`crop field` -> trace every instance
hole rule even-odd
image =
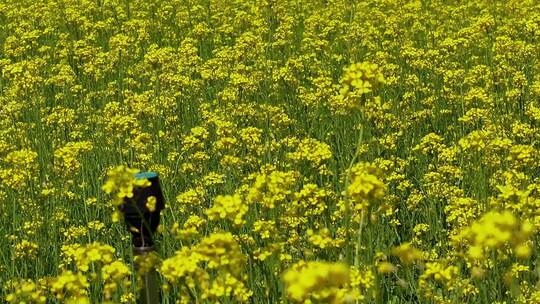
[[[540,2],[531,0],[420,0],[1,0],[0,5],[0,303],[139,303],[146,272],[157,274],[160,303],[489,303],[540,303]],[[142,207],[162,221],[153,236],[155,252],[134,255],[131,236],[142,231],[127,228],[122,210],[138,190],[149,186],[152,172],[158,173],[166,209],[160,210],[157,196],[149,196]]]

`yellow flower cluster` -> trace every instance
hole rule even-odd
[[[103,301],[114,304],[114,300],[120,289],[125,290],[131,286],[131,270],[121,259],[117,259],[115,254],[116,250],[110,246],[96,242],[90,244],[82,246],[77,244],[63,247],[63,255],[65,260],[74,265],[77,271],[65,270],[57,277],[53,279],[52,289],[55,293],[58,299],[66,299],[75,303],[79,301],[91,303],[88,297],[88,290],[92,281],[99,278],[103,287]],[[129,297],[129,294],[122,294],[122,297]]]
[[[285,172],[279,171],[272,171],[270,172],[263,172],[255,177],[254,183],[249,190],[247,197],[248,202],[254,202],[260,204],[265,207],[271,209],[275,208],[279,203],[283,203],[293,192],[291,188],[296,184],[296,174],[292,171]]]
[[[38,283],[32,281],[27,279],[28,280],[12,281],[8,282],[4,287],[8,290],[12,290],[12,292],[7,294],[4,300],[10,303],[27,303],[46,304],[47,298],[45,295],[45,288]]]
[[[407,264],[413,263],[415,261],[423,259],[423,255],[421,251],[415,248],[409,243],[403,243],[398,246],[392,249],[391,251],[392,255],[399,257],[402,263]]]
[[[199,235],[201,229],[206,223],[205,219],[197,215],[191,215],[184,223],[181,230],[179,224],[175,223],[172,228],[173,232],[178,238],[183,239],[190,239],[195,237]]]
[[[353,209],[356,211],[367,209],[372,202],[382,198],[386,192],[386,185],[379,179],[380,171],[375,167],[369,164],[364,163],[360,163],[352,167],[349,172],[351,181],[347,188],[347,194],[354,204]]]
[[[119,166],[112,169],[107,172],[108,179],[102,187],[103,191],[108,194],[114,194],[111,204],[114,209],[112,216],[113,221],[118,222],[121,217],[119,209],[117,207],[123,204],[125,199],[129,199],[133,197],[134,188],[139,187],[149,187],[151,182],[146,179],[139,179],[135,178],[135,174],[139,172],[139,170],[130,168],[123,166]],[[155,209],[155,198],[150,197],[147,203],[149,210]]]
[[[32,258],[36,258],[39,247],[36,243],[26,240],[21,240],[21,241],[14,245],[15,254],[14,255],[15,258],[27,257]]]
[[[114,257],[115,249],[108,245],[103,245],[99,243],[93,243],[88,245],[77,248],[72,252],[70,254],[75,262],[76,266],[80,271],[85,272],[89,270],[92,264],[96,263],[104,265],[112,262]]]
[[[55,170],[60,174],[65,174],[67,177],[78,171],[81,165],[79,160],[77,158],[82,154],[89,151],[93,148],[91,142],[87,141],[81,142],[69,142],[63,147],[56,149],[54,153],[55,163]]]
[[[455,281],[458,276],[459,270],[456,266],[449,266],[439,262],[434,262],[432,263],[426,263],[426,268],[422,274],[419,278],[419,286],[423,291],[428,299],[434,297],[437,301],[439,295],[433,293],[434,288],[431,281],[435,281],[435,287],[439,282],[445,289],[451,290],[455,288],[457,282]]]
[[[288,153],[287,157],[292,160],[297,162],[301,161],[305,161],[309,162],[316,168],[320,168],[321,164],[326,161],[332,157],[332,153],[331,149],[329,145],[311,138],[307,138],[299,142],[296,151]]]
[[[83,274],[79,273],[75,273],[69,270],[60,274],[60,275],[53,279],[51,286],[51,292],[55,294],[56,298],[67,303],[90,303],[87,290],[90,285],[87,278]]]
[[[5,164],[0,171],[0,179],[5,186],[16,190],[20,190],[30,185],[30,182],[35,181],[38,168],[37,158],[38,154],[32,150],[24,149],[23,150],[13,151],[7,154],[2,160]]]
[[[533,232],[533,226],[527,222],[520,222],[511,212],[489,212],[472,225],[461,232],[460,238],[470,242],[470,246],[467,252],[468,257],[474,260],[482,260],[493,251],[500,249],[505,249],[504,246],[511,246],[516,256],[523,258],[529,257],[531,253],[529,238]]]
[[[342,89],[341,87],[340,93],[343,94],[348,93],[352,91],[359,96],[367,93],[371,92],[373,88],[379,84],[384,83],[384,77],[376,64],[364,62],[362,63],[356,63],[351,65],[344,69],[344,75],[341,81]]]
[[[160,267],[160,272],[172,285],[183,280],[188,288],[184,290],[185,294],[181,297],[187,301],[194,301],[191,289],[197,290],[202,293],[202,299],[214,300],[232,298],[239,302],[247,302],[253,293],[247,289],[244,282],[245,276],[241,273],[246,260],[240,249],[239,245],[231,233],[214,233],[209,236],[201,240],[201,242],[190,248],[185,247],[180,250],[172,257],[164,260]]]
[[[112,299],[115,292],[119,289],[119,285],[122,285],[123,288],[129,288],[131,282],[130,279],[131,271],[125,263],[121,261],[114,261],[110,263],[103,266],[101,270],[101,276],[104,282],[104,291],[103,291],[105,299]]]
[[[360,106],[362,101],[362,96],[373,91],[376,87],[385,82],[385,79],[380,69],[377,64],[365,62],[360,63],[354,63],[344,69],[344,74],[340,81],[339,90],[339,94],[332,99],[331,107],[338,113],[345,114]]]
[[[210,220],[227,219],[231,220],[234,225],[239,226],[245,223],[244,216],[250,207],[243,201],[239,194],[236,195],[218,196],[214,199],[213,205],[206,212]]]
[[[108,178],[106,182],[102,188],[107,194],[115,193],[115,198],[113,202],[116,206],[122,203],[124,198],[133,198],[133,191],[135,187],[141,187],[150,186],[150,181],[143,179],[136,179],[134,175],[140,171],[136,169],[131,169],[124,166],[119,166],[107,172]]]
[[[283,274],[283,280],[286,285],[286,291],[291,299],[296,302],[303,303],[311,303],[315,302],[328,303],[347,303],[364,298],[359,288],[369,287],[373,279],[367,272],[366,277],[367,281],[360,279],[360,273],[354,269],[350,269],[346,264],[317,261],[311,262],[301,262],[294,265]]]

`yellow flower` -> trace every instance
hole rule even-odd
[[[267,208],[271,209],[275,208],[278,203],[282,202],[293,193],[292,188],[296,182],[297,174],[293,171],[286,172],[278,171],[273,171],[269,173],[263,172],[256,176],[253,184],[249,191],[246,199],[250,202],[256,202]]]
[[[118,260],[111,263],[103,266],[101,270],[101,277],[104,283],[104,295],[105,299],[111,299],[120,286],[127,288],[131,285],[131,281],[130,277],[131,271],[124,262]]]
[[[423,253],[419,250],[413,247],[410,243],[407,242],[393,248],[391,251],[392,255],[399,257],[400,260],[405,264],[409,264],[417,260],[419,260],[423,259]]]
[[[139,187],[147,187],[151,185],[150,181],[146,179],[136,179],[134,175],[140,171],[136,169],[131,169],[124,166],[119,166],[112,169],[107,173],[108,179],[102,187],[102,190],[108,194],[116,193],[111,202],[113,207],[117,207],[123,204],[126,198],[132,198],[134,188]],[[117,208],[114,208],[112,216],[112,222],[118,222],[122,216]],[[149,207],[152,207],[152,199],[150,199]],[[154,204],[154,211],[155,209],[155,202]]]
[[[534,230],[532,225],[526,221],[520,222],[513,214],[507,211],[503,212],[497,212],[493,211],[485,214],[477,221],[465,229],[460,232],[458,239],[466,239],[471,245],[467,251],[468,257],[474,260],[483,260],[488,252],[508,246],[514,249],[514,252],[518,257],[525,258],[529,256],[531,252],[528,242],[530,236]]]
[[[74,260],[78,270],[83,272],[87,272],[90,268],[91,264],[95,263],[103,265],[107,264],[113,261],[114,255],[116,250],[113,247],[96,242],[90,244],[82,246],[78,246],[69,250],[65,252],[66,256],[71,259]]]
[[[157,200],[155,196],[149,196],[146,203],[146,206],[150,212],[154,212],[156,209],[156,204]]]
[[[333,303],[340,303],[344,295],[341,291],[349,284],[351,279],[348,267],[341,263],[317,262],[298,263],[288,270],[283,275],[283,280],[286,285],[286,291],[288,295],[293,301],[302,302],[312,299]]]
[[[7,293],[5,300],[9,303],[28,303],[45,304],[47,300],[45,287],[39,281],[25,280],[18,280],[14,281],[8,281],[5,285]]]
[[[73,303],[90,303],[87,290],[90,285],[89,284],[86,277],[82,274],[78,273],[74,273],[71,271],[66,271],[55,277],[52,281],[51,288],[51,292],[55,295],[57,299],[62,300],[66,302]]]
[[[378,85],[385,83],[385,79],[380,69],[377,64],[364,62],[362,63],[354,63],[344,69],[344,74],[340,81],[339,94],[331,99],[331,108],[337,113],[342,114],[346,114],[351,111],[351,110],[360,106],[360,97],[373,91]]]
[[[242,199],[239,194],[234,195],[218,196],[214,199],[214,202],[211,208],[206,210],[207,215],[211,220],[224,219],[228,219],[232,221],[234,225],[239,226],[245,223],[245,221],[243,218],[249,209],[249,206]]]
[[[209,268],[225,267],[234,272],[237,273],[241,271],[241,267],[245,261],[245,257],[242,252],[237,242],[232,234],[228,232],[223,232],[221,233],[214,233],[202,240],[194,249],[198,254],[200,254],[207,263]]]
[[[386,274],[394,272],[396,269],[396,268],[392,263],[388,262],[379,262],[377,266],[377,270],[379,273]]]
[[[287,154],[287,158],[297,162],[303,161],[307,161],[311,163],[316,169],[325,161],[332,157],[332,151],[329,145],[325,143],[312,138],[306,138],[301,141],[295,151]]]
[[[59,148],[54,151],[55,165],[55,169],[57,173],[62,174],[69,176],[73,174],[78,171],[81,165],[79,160],[77,158],[83,153],[92,150],[93,146],[90,141],[84,141],[80,142],[71,142],[67,143],[64,147]]]
[[[370,203],[383,197],[386,192],[386,186],[379,178],[377,169],[374,167],[364,163],[359,163],[350,170],[351,181],[347,188],[347,195],[351,198],[354,203],[354,208],[357,210],[367,209]]]
[[[35,181],[37,177],[38,165],[37,161],[38,153],[28,149],[22,149],[24,150],[13,151],[9,153],[4,157],[1,160],[7,164],[5,168],[0,167],[0,182],[8,187],[17,190],[25,189],[31,181]]]

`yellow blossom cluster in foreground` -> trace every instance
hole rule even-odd
[[[136,303],[143,273],[154,267],[158,274],[163,303],[540,303],[540,258],[538,248],[540,220],[540,2],[531,0],[484,1],[364,0],[172,0],[168,1],[118,0],[0,0],[0,289],[0,303]],[[150,181],[134,178],[138,170],[158,172],[166,204],[158,230],[156,253],[133,258],[130,237],[118,208],[139,187],[147,187]],[[161,211],[156,196],[144,202],[149,212]]]

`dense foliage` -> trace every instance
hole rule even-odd
[[[140,262],[139,273],[152,266],[160,272],[165,303],[540,303],[540,266],[537,246],[540,224],[540,8],[538,1],[348,0],[169,0],[5,0],[0,2],[0,296],[7,303],[133,303],[137,295],[137,279],[129,238],[116,207],[141,182],[132,177],[137,170],[153,170],[160,174],[167,205],[162,214],[158,253]]]

